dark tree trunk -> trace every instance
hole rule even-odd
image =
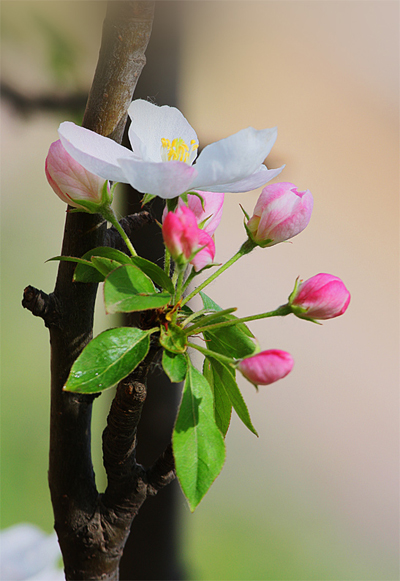
[[[153,496],[175,477],[171,445],[164,440],[157,459],[147,470],[136,462],[137,429],[146,397],[146,378],[157,352],[157,345],[152,345],[149,354],[134,372],[119,384],[109,415],[103,438],[104,461],[109,485],[101,496],[96,489],[91,459],[90,438],[92,404],[95,396],[68,393],[62,390],[73,362],[92,337],[93,315],[97,285],[72,282],[73,264],[61,261],[54,292],[49,295],[30,286],[25,289],[23,305],[44,320],[50,331],[52,362],[49,483],[55,518],[55,525],[63,555],[66,579],[94,579],[117,580],[120,560],[132,521],[148,496]],[[117,1],[109,2],[98,65],[83,120],[85,127],[120,142],[124,131],[127,110],[145,61],[144,55],[151,32],[154,4],[148,1]],[[115,231],[108,231],[100,216],[81,213],[67,213],[62,254],[79,257],[92,248],[106,244],[120,244]],[[131,233],[149,220],[146,214],[126,220]]]

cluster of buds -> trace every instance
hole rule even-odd
[[[188,263],[192,265],[196,273],[213,263],[215,255],[215,244],[213,238],[214,233],[221,219],[224,198],[224,194],[205,192],[197,192],[187,195],[187,206],[181,197],[174,212],[164,210],[162,232],[165,245],[177,265],[181,268],[185,268]]]
[[[195,271],[199,271],[212,262],[215,256],[215,245],[212,237],[199,227],[197,221],[195,214],[187,206],[182,205],[173,212],[168,212],[163,222],[162,231],[165,245],[178,267],[182,269],[189,263],[193,265]]]
[[[174,211],[164,210],[162,232],[165,245],[176,265],[181,270],[191,265],[196,273],[213,264],[215,253],[214,233],[222,217],[224,194],[204,191],[196,191],[179,198]],[[313,207],[313,197],[309,190],[299,191],[293,183],[284,182],[267,185],[257,200],[251,219],[248,215],[245,226],[249,239],[254,246],[269,247],[292,238],[305,229],[310,220]],[[59,140],[51,144],[44,169],[49,183],[60,199],[79,211],[100,212],[112,203],[112,194],[108,181],[88,171],[69,154]],[[315,321],[337,317],[345,312],[350,300],[350,294],[340,278],[328,274],[319,274],[303,282],[298,280],[288,302],[289,310],[299,318]],[[238,365],[238,369],[254,385],[267,385],[285,377],[292,370],[293,360],[289,353],[278,350],[268,350],[242,360]]]

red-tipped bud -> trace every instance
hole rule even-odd
[[[267,385],[285,377],[292,369],[294,363],[290,354],[284,351],[278,350],[266,350],[255,355],[244,359],[239,363],[238,368],[245,378],[255,385]]]
[[[309,319],[328,319],[336,317],[344,313],[349,305],[350,299],[350,294],[341,279],[333,275],[321,273],[312,277],[304,282],[300,283],[289,298],[289,304],[291,305],[293,313],[302,318]]]

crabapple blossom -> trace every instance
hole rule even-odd
[[[179,110],[168,106],[159,107],[144,100],[134,100],[128,110],[131,121],[129,134],[132,150],[124,147],[107,138],[70,122],[63,122],[59,128],[60,139],[70,155],[90,171],[106,179],[130,184],[140,192],[170,199],[192,190],[219,192],[246,192],[260,187],[278,175],[284,166],[270,171],[263,163],[278,136],[276,128],[259,130],[249,127],[231,136],[206,146],[196,160],[199,143],[196,133]]]
[[[193,266],[196,273],[206,266],[212,263],[214,259],[215,255],[215,244],[213,239],[208,233],[203,230],[199,229],[198,237],[199,236],[198,242],[200,249],[193,258],[190,262]]]
[[[185,205],[176,208],[174,212],[168,212],[163,222],[162,231],[165,245],[172,257],[178,265],[183,266],[189,262],[193,265],[196,271],[200,270],[212,261],[215,255],[215,246],[211,237],[205,232],[198,227],[195,214]]]
[[[310,190],[298,191],[294,184],[285,182],[268,185],[264,188],[256,204],[253,215],[246,225],[246,229],[253,242],[262,247],[271,246],[294,237],[302,231],[309,223],[313,207],[313,198]]]
[[[99,207],[110,204],[112,200],[112,193],[106,180],[90,172],[77,162],[65,149],[60,140],[51,144],[45,163],[45,171],[48,182],[60,199],[71,206],[80,210],[95,213],[99,211]]]
[[[222,215],[224,199],[224,193],[205,192],[199,191],[194,194],[191,193],[187,195],[187,205],[195,215],[199,226],[201,227],[203,231],[212,236],[219,225]],[[185,204],[184,200],[181,196],[178,201],[178,208]],[[168,211],[165,207],[163,215],[163,219],[164,219]]]
[[[239,363],[238,368],[245,378],[255,385],[267,385],[285,377],[292,369],[294,363],[290,354],[284,351],[271,349],[273,350],[266,350],[244,359]]]
[[[289,298],[289,304],[294,314],[301,318],[308,319],[328,319],[336,317],[344,313],[348,306],[351,298],[349,292],[340,278],[329,274],[321,273],[297,285]]]

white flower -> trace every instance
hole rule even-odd
[[[167,106],[159,107],[141,99],[131,102],[128,112],[132,121],[129,130],[129,137],[133,151],[119,145],[112,140],[69,122],[62,123],[59,128],[60,139],[67,152],[86,169],[104,179],[131,184],[138,191],[168,199],[173,198],[192,190],[219,192],[245,192],[258,188],[277,176],[283,168],[268,170],[263,162],[269,153],[277,137],[277,128],[258,130],[251,127],[205,147],[196,161],[198,142],[196,133],[178,109]]]
[[[42,531],[36,526],[29,523],[20,523],[0,532],[0,579],[7,581],[20,581],[25,580],[34,581],[61,581],[65,579],[63,572],[58,566],[61,559],[61,553],[55,533],[48,535]]]

